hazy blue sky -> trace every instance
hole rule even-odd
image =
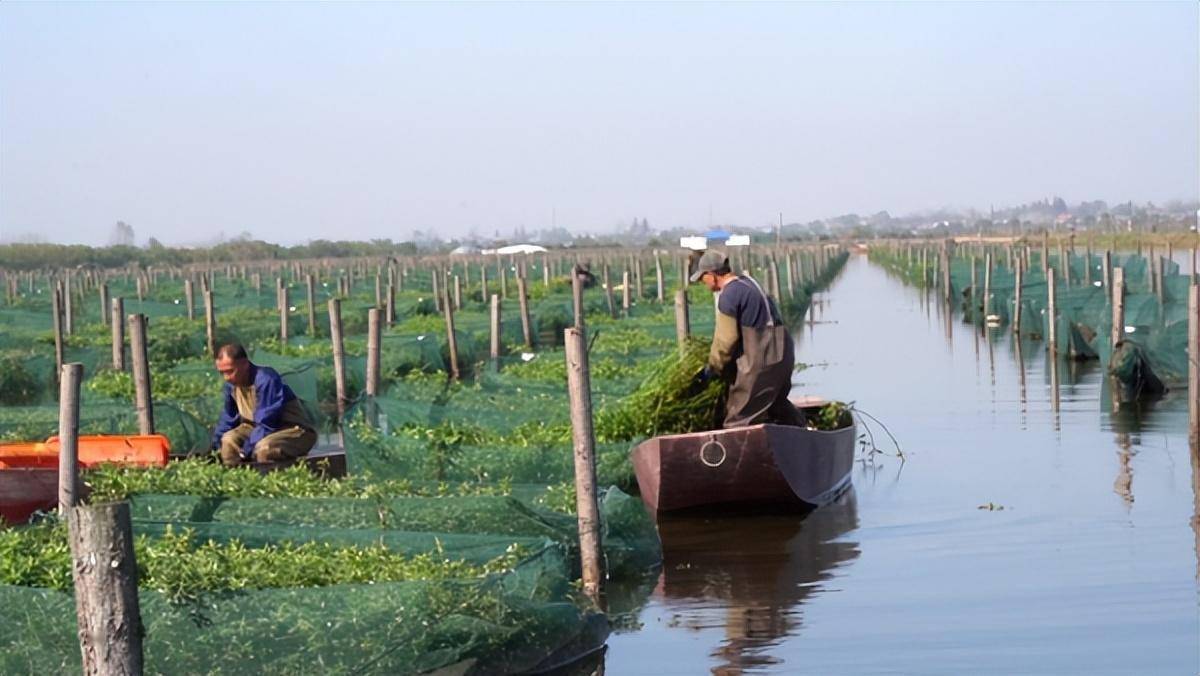
[[[315,238],[406,238],[415,228],[456,235],[548,226],[555,209],[558,224],[578,230],[608,229],[635,216],[665,226],[716,222],[756,225],[841,214],[1014,203],[1059,193],[1068,201],[1195,198],[1200,190],[1200,11],[1196,2],[1107,4],[470,4],[212,3],[32,4],[0,2],[0,238],[38,234],[50,240],[104,243],[117,219],[168,243],[192,243],[241,232],[289,244]]]

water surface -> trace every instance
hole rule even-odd
[[[1187,408],[1182,392],[1141,410],[1112,411],[1099,365],[1050,364],[1042,343],[1014,344],[1006,329],[985,335],[940,311],[934,295],[907,287],[857,255],[815,308],[815,323],[798,331],[797,359],[815,366],[796,375],[796,391],[850,401],[883,422],[899,442],[906,461],[881,453],[856,463],[853,494],[805,519],[789,516],[672,519],[661,524],[665,567],[639,616],[641,627],[610,638],[606,674],[784,674],[1066,674],[1200,674],[1200,620],[1198,614],[1197,470],[1186,442]],[[872,424],[873,439],[885,453],[895,452],[886,432]]]

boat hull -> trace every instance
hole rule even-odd
[[[789,504],[804,507],[818,507],[833,501],[850,483],[856,433],[855,426],[827,432],[773,424],[762,424],[747,427],[656,437],[639,444],[631,453],[642,499],[651,510],[662,512],[720,504],[747,503]]]

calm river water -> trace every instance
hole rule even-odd
[[[907,462],[886,455],[856,465],[853,495],[802,520],[793,516],[676,519],[660,524],[665,559],[662,573],[637,617],[641,626],[610,637],[606,674],[984,674],[1200,674],[1200,640],[1196,471],[1186,441],[1186,400],[1177,395],[1141,412],[1110,414],[1099,368],[1058,366],[1058,407],[1043,344],[1023,344],[1020,361],[1006,329],[987,340],[955,318],[948,323],[938,307],[860,256],[853,256],[818,308],[816,323],[798,335],[797,359],[815,366],[796,375],[796,392],[850,401],[885,423],[901,444]],[[875,440],[884,451],[893,450],[886,433],[873,424]]]

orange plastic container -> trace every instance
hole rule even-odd
[[[22,523],[36,510],[53,508],[57,500],[59,441],[57,437],[52,437],[45,442],[0,444],[0,519],[13,523]],[[140,466],[163,466],[167,464],[170,447],[168,439],[161,435],[87,435],[78,437],[78,465],[88,469],[105,463]]]
[[[78,438],[78,459],[81,466],[91,468],[106,463],[142,466],[166,466],[170,449],[169,439],[162,435],[85,435]],[[56,435],[43,442],[0,444],[0,468],[58,468],[59,439]]]

